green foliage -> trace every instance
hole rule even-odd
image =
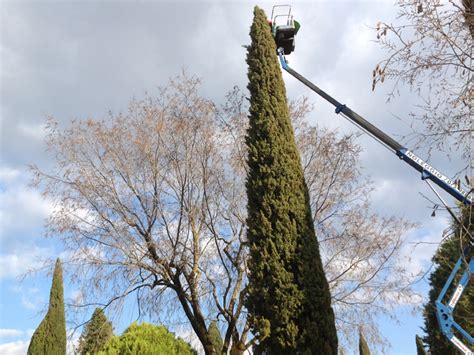
[[[427,355],[427,353],[424,347],[423,341],[422,338],[417,335],[416,334],[416,339],[417,355]]]
[[[363,332],[359,332],[359,354],[362,355],[370,355],[371,353],[368,345],[362,333]]]
[[[95,354],[99,351],[103,349],[105,345],[108,341],[113,335],[113,328],[111,323],[106,317],[102,309],[100,308],[96,308],[89,323],[85,327],[83,332],[79,340],[79,353],[82,355],[91,354]]]
[[[221,334],[217,326],[217,322],[216,321],[212,321],[209,327],[208,332],[217,355],[221,355],[222,354],[223,340],[221,336]]]
[[[45,317],[33,334],[28,350],[28,355],[62,355],[66,354],[66,331],[64,306],[62,269],[60,259],[58,258],[55,266],[50,294],[49,308]]]
[[[249,287],[246,302],[249,312],[253,331],[259,339],[259,344],[254,351],[274,354],[291,353],[337,354],[337,337],[328,284],[323,269],[311,214],[308,191],[305,183],[298,150],[296,146],[287,103],[285,89],[276,54],[276,49],[264,11],[256,7],[254,11],[254,20],[250,31],[251,41],[247,56],[250,99],[249,127],[246,138],[249,170],[246,183],[248,202],[248,227],[247,234],[250,247],[249,274]]]
[[[189,355],[196,355],[197,353],[190,345],[180,338],[177,338],[163,326],[157,326],[147,323],[138,324],[134,322],[129,326],[121,336],[113,336],[106,345],[103,351],[98,352],[99,355]]]
[[[429,301],[424,308],[424,329],[427,335],[423,339],[428,348],[431,355],[453,355],[458,354],[457,348],[449,342],[447,338],[441,334],[436,316],[435,302],[441,291],[461,253],[461,245],[467,246],[467,235],[459,226],[453,225],[454,234],[443,242],[438,249],[432,260],[437,267],[429,277],[429,281],[431,288],[429,294]],[[474,287],[467,287],[462,296],[457,304],[453,315],[458,324],[466,330],[468,334],[474,334],[474,319],[472,316],[474,313]],[[462,213],[462,223],[472,234],[474,229],[474,214],[472,208],[465,208]],[[460,279],[461,273],[456,277],[449,291],[443,301],[447,303]]]

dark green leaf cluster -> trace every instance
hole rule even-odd
[[[423,339],[429,350],[430,354],[435,355],[454,355],[459,353],[456,347],[449,342],[446,337],[442,335],[436,316],[435,302],[441,291],[461,253],[462,247],[467,245],[468,241],[467,233],[459,226],[453,225],[454,234],[443,242],[432,259],[436,267],[429,278],[430,287],[429,297],[429,301],[424,308],[424,329],[427,335]],[[456,321],[469,334],[474,334],[474,287],[467,287],[455,308],[453,316]],[[474,216],[473,209],[467,207],[463,210],[461,218],[464,225],[472,234],[474,230]],[[461,273],[458,274],[444,299],[445,304],[450,298],[454,290],[460,279]]]
[[[42,355],[46,354],[53,355],[62,355],[66,354],[66,333],[63,288],[63,280],[61,263],[58,257],[55,266],[50,294],[49,308],[45,317],[33,334],[28,350],[28,355]]]
[[[259,340],[256,352],[265,352],[274,354],[289,353],[337,354],[337,337],[328,284],[323,269],[311,214],[308,191],[305,183],[298,150],[296,146],[287,103],[285,89],[276,54],[276,48],[264,11],[256,7],[250,33],[251,41],[247,56],[250,99],[249,127],[246,138],[249,170],[246,183],[248,202],[248,228],[247,233],[250,249],[248,297],[246,301],[253,329]]]
[[[115,336],[111,338],[102,351],[98,352],[99,355],[140,355],[144,354],[151,355],[196,355],[197,353],[190,345],[180,338],[176,338],[174,334],[170,333],[164,326],[157,326],[147,323],[138,324],[133,322],[121,336]]]
[[[96,354],[103,349],[105,345],[113,335],[113,327],[111,322],[107,318],[101,308],[96,308],[90,321],[85,327],[83,332],[79,340],[79,352],[81,355],[92,354]]]
[[[359,332],[359,354],[362,355],[370,355],[371,353],[368,345],[366,340],[363,335],[362,332]]]

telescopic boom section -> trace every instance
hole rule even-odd
[[[282,68],[294,77],[333,105],[337,114],[341,114],[369,134],[378,141],[391,150],[401,159],[421,173],[422,180],[431,180],[441,188],[465,205],[472,205],[472,200],[468,192],[464,191],[457,183],[444,175],[403,146],[385,133],[343,104],[338,101],[300,74],[288,66],[285,56],[285,50],[282,48],[278,48],[278,54]],[[442,332],[457,348],[467,355],[473,355],[472,348],[474,341],[473,337],[469,334],[454,320],[453,315],[454,308],[468,284],[471,276],[474,272],[474,259],[471,259],[466,268],[453,295],[447,305],[442,302],[455,277],[459,271],[468,253],[468,248],[466,248],[450,275],[436,302],[436,309],[438,321]],[[471,349],[462,342],[456,335],[460,336],[468,340],[471,345]],[[474,245],[473,235],[469,235],[471,247]]]
[[[467,205],[471,205],[472,201],[467,192],[462,189],[458,184],[447,177],[434,168],[382,131],[346,106],[335,99],[296,71],[289,67],[284,56],[283,50],[279,47],[278,52],[282,68],[286,71],[336,107],[335,112],[338,114],[342,114],[377,140],[392,150],[398,156],[421,173],[423,180],[430,179],[444,190],[461,202]]]

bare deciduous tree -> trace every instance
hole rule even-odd
[[[419,108],[418,112],[412,114],[411,126],[414,132],[404,138],[417,144],[423,144],[448,152],[453,148],[462,152],[466,160],[471,163],[471,145],[473,132],[472,115],[474,92],[472,81],[473,70],[474,6],[472,0],[451,0],[447,1],[435,0],[397,0],[399,15],[395,24],[387,23],[378,23],[376,29],[378,42],[388,53],[388,58],[377,64],[373,72],[373,87],[387,79],[391,79],[394,83],[389,99],[397,93],[401,84],[408,84],[422,99],[423,104]]]
[[[70,257],[64,263],[82,289],[81,307],[114,306],[133,294],[136,298],[140,313],[157,314],[169,309],[180,310],[193,329],[207,354],[215,353],[208,332],[210,320],[218,320],[224,337],[223,353],[241,354],[252,345],[243,304],[247,279],[245,234],[246,202],[245,188],[246,150],[244,139],[247,123],[247,108],[244,96],[237,88],[229,94],[225,105],[220,109],[198,94],[199,80],[185,75],[174,80],[156,96],[132,101],[126,114],[110,115],[102,121],[86,120],[72,122],[69,128],[60,128],[52,118],[49,122],[47,143],[56,163],[53,171],[45,172],[34,166],[35,182],[46,197],[55,202],[56,208],[48,222],[48,234],[62,236]],[[336,133],[307,125],[306,117],[312,108],[305,99],[292,105],[293,122],[311,197],[313,212],[335,307],[339,330],[347,339],[356,336],[360,324],[371,341],[379,337],[375,317],[403,301],[394,294],[407,299],[414,296],[406,266],[397,262],[405,233],[412,225],[400,219],[383,217],[369,213],[371,182],[362,179],[357,163],[360,150],[355,141],[356,136],[339,137]],[[170,323],[178,316],[173,314]]]
[[[35,168],[37,182],[42,184],[44,194],[58,203],[58,208],[48,220],[49,234],[62,236],[71,253],[71,263],[80,277],[86,299],[107,299],[105,306],[134,292],[142,309],[153,311],[149,306],[157,304],[157,299],[163,292],[171,291],[208,355],[215,353],[206,328],[210,315],[221,314],[226,322],[224,350],[228,349],[231,338],[238,344],[237,324],[243,313],[242,302],[245,277],[245,252],[242,241],[243,233],[242,210],[234,199],[241,198],[239,186],[233,184],[234,174],[227,170],[223,147],[225,140],[215,128],[215,106],[197,94],[198,79],[184,77],[174,81],[155,98],[147,97],[143,100],[131,102],[128,112],[99,121],[90,120],[73,122],[70,128],[61,131],[51,120],[47,142],[55,157],[58,170],[46,175]]]

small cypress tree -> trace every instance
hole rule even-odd
[[[113,335],[113,329],[112,324],[107,318],[101,308],[96,308],[89,323],[85,327],[83,332],[79,340],[79,353],[82,355],[91,354],[95,354],[102,349],[108,341]]]
[[[359,354],[362,355],[371,355],[369,347],[361,331],[359,333]]]
[[[417,355],[427,355],[427,353],[424,346],[422,338],[417,335],[416,334],[416,339]]]
[[[60,259],[58,258],[55,266],[50,294],[49,308],[45,317],[33,334],[28,349],[28,355],[62,355],[66,354],[66,330],[64,305],[62,269]]]
[[[468,243],[468,237],[466,232],[453,221],[453,235],[442,242],[432,260],[436,267],[429,278],[430,289],[429,294],[429,302],[425,305],[423,313],[424,319],[424,330],[427,334],[423,339],[431,355],[454,355],[458,354],[457,348],[441,333],[437,319],[436,314],[435,302],[441,291],[461,253],[461,245],[465,247]],[[455,308],[453,316],[457,323],[469,334],[474,334],[474,319],[472,315],[474,314],[474,287],[467,287]],[[472,234],[474,230],[474,209],[471,207],[462,208],[461,221],[466,229]],[[445,304],[449,300],[460,279],[461,273],[458,273],[444,299]],[[469,260],[471,256],[466,259]]]
[[[217,322],[213,320],[210,324],[208,331],[210,337],[215,350],[217,355],[221,355],[222,354],[223,340],[221,336],[221,334],[217,326]]]
[[[246,183],[248,202],[247,233],[250,249],[248,295],[246,301],[253,332],[260,342],[253,351],[274,354],[307,353],[337,355],[337,335],[328,284],[323,269],[311,214],[309,196],[302,169],[298,150],[296,146],[287,103],[284,83],[276,54],[276,47],[264,11],[255,6],[253,23],[250,32],[251,41],[247,56],[250,99],[249,126],[246,139],[249,170]]]

